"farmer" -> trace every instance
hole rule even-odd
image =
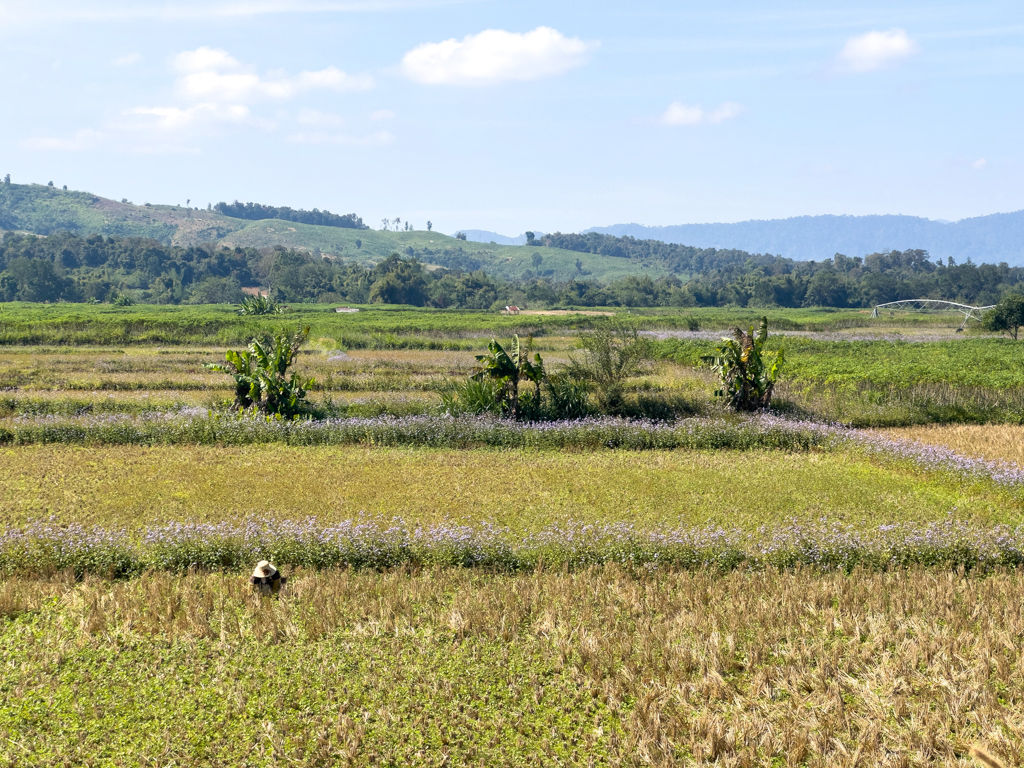
[[[258,563],[255,568],[250,580],[256,591],[262,595],[270,595],[277,596],[286,581],[286,577],[282,577],[275,567],[267,561],[263,560]]]

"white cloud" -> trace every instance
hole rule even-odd
[[[199,73],[212,70],[239,70],[243,68],[240,62],[223,50],[203,46],[191,51],[184,51],[175,56],[172,61],[172,65],[179,73]]]
[[[395,138],[389,131],[381,131],[365,136],[355,136],[339,134],[330,134],[321,132],[299,133],[288,137],[287,142],[298,144],[322,144],[345,145],[374,146],[383,146],[394,142]]]
[[[971,168],[975,170],[981,170],[988,166],[987,159],[981,158],[971,163]]]
[[[20,142],[23,147],[34,150],[59,151],[79,151],[87,149],[93,146],[104,138],[103,133],[89,129],[84,129],[76,132],[74,136],[70,138],[44,137],[33,137]]]
[[[370,119],[374,121],[384,121],[393,119],[395,116],[395,112],[391,110],[382,109],[374,111],[370,115]]]
[[[110,62],[115,66],[129,66],[138,62],[142,59],[141,54],[135,52],[114,59]]]
[[[255,107],[259,102],[287,100],[306,92],[364,90],[375,86],[370,75],[349,75],[334,67],[290,75],[281,71],[261,74],[221,49],[202,47],[175,55],[171,60],[175,98],[168,103],[146,104],[122,110],[120,119],[109,121],[100,131],[80,132],[71,138],[32,137],[23,146],[38,149],[85,149],[99,145],[117,147],[128,151],[195,152],[203,140],[242,128],[272,131],[277,127],[274,122],[260,116]],[[304,108],[297,117],[300,124],[320,128],[341,126],[346,122],[342,117]],[[332,139],[333,143],[387,143],[380,136],[370,139]],[[288,117],[281,111],[277,117]]]
[[[873,31],[863,35],[849,38],[837,57],[837,64],[840,71],[855,73],[868,72],[895,66],[909,58],[919,51],[917,44],[901,29],[894,29],[887,31]]]
[[[316,126],[340,126],[346,124],[346,119],[341,116],[321,112],[316,110],[308,109],[303,109],[299,114],[297,120],[301,125]]]
[[[192,51],[187,51],[177,55],[173,61],[174,68],[181,74],[174,87],[182,98],[189,101],[210,101],[220,103],[250,103],[263,99],[288,99],[304,91],[319,89],[343,90],[367,90],[374,87],[374,79],[368,75],[349,75],[334,67],[316,71],[303,71],[293,78],[277,72],[264,78],[244,66],[224,50],[203,47]]]
[[[661,122],[666,125],[675,126],[689,126],[703,124],[716,124],[739,116],[745,111],[743,106],[734,102],[724,102],[712,111],[705,111],[701,105],[685,105],[680,102],[673,102],[661,117]]]
[[[250,117],[250,109],[243,105],[220,105],[207,103],[194,105],[187,107],[140,107],[130,110],[125,114],[155,118],[154,123],[157,128],[167,131],[181,130],[201,121],[240,123],[247,121]]]
[[[596,42],[585,42],[575,37],[569,38],[552,28],[541,26],[529,32],[520,34],[496,29],[491,29],[468,35],[460,41],[453,38],[439,43],[425,43],[411,50],[402,58],[401,71],[412,80],[427,84],[470,85],[485,85],[508,81],[527,81],[557,75],[586,63],[588,53],[600,44]]]

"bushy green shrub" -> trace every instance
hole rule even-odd
[[[638,326],[617,320],[613,320],[579,337],[579,353],[572,355],[564,373],[568,377],[592,384],[599,412],[609,415],[622,415],[626,406],[624,385],[627,379],[640,373],[651,360],[652,350],[650,340],[640,335]]]
[[[500,415],[502,411],[502,404],[499,398],[499,387],[492,379],[484,379],[471,378],[465,381],[454,383],[440,393],[441,399],[441,411],[451,416],[474,415],[490,414],[496,416]]]

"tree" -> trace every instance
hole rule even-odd
[[[533,362],[528,358],[532,347],[532,338],[523,346],[517,334],[507,352],[495,339],[490,340],[487,354],[475,356],[478,363],[471,378],[476,381],[490,380],[498,385],[497,400],[502,404],[502,408],[514,420],[519,417],[520,396],[519,391],[520,381],[524,379],[534,383],[535,387],[532,404],[534,410],[538,410],[540,402],[540,386],[545,377],[543,362],[539,354],[535,352]]]
[[[538,252],[534,252],[531,257],[531,261],[532,265],[535,270],[539,269],[543,261],[542,255]],[[532,233],[527,233],[528,235],[532,235]]]
[[[227,365],[205,364],[208,369],[229,374],[236,382],[234,407],[239,410],[253,410],[263,413],[291,417],[297,415],[308,390],[315,383],[312,378],[304,379],[294,372],[287,378],[288,369],[293,365],[310,330],[308,325],[303,331],[290,335],[280,334],[264,339],[254,338],[243,352],[227,351],[226,356]]]
[[[826,269],[816,273],[809,283],[805,301],[805,306],[843,307],[847,306],[847,288],[845,283],[836,272],[830,269]]]
[[[526,241],[526,245],[530,246],[534,245],[536,240],[535,233],[531,231],[525,232]]]
[[[236,304],[245,300],[239,281],[230,277],[215,277],[211,276],[193,285],[191,293],[187,303],[192,304]]]
[[[0,276],[0,294],[6,300],[13,300],[35,302],[56,301],[62,298],[72,298],[67,295],[72,289],[72,282],[58,273],[52,262],[44,258],[33,258],[20,256],[10,260],[5,271]]]
[[[427,227],[427,231],[430,232],[432,231],[432,222],[428,220],[426,225]]]
[[[765,350],[768,337],[768,322],[765,316],[761,321],[756,336],[752,325],[747,333],[736,327],[731,338],[723,337],[724,345],[717,349],[718,354],[701,357],[720,377],[722,388],[715,392],[715,396],[726,398],[730,407],[738,411],[754,411],[769,408],[774,386],[784,363],[783,349],[778,351],[772,361]]]
[[[369,303],[406,304],[417,306],[424,306],[429,298],[428,290],[421,266],[414,260],[402,260],[398,254],[393,254],[375,267],[370,276],[372,282],[369,292]]]
[[[1020,327],[1024,326],[1024,296],[1016,293],[1006,293],[1001,299],[997,305],[983,315],[983,327],[987,330],[995,332],[1005,332],[1017,341]]]
[[[467,236],[464,232],[460,231],[455,234],[455,239],[458,240],[465,241],[467,240]]]
[[[10,173],[6,174],[4,178],[4,182],[7,186],[11,184],[11,178]]]

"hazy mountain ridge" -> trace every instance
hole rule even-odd
[[[628,236],[705,248],[711,247],[737,249],[757,253],[770,253],[800,260],[823,260],[839,252],[849,256],[862,256],[870,253],[920,248],[929,251],[932,257],[952,258],[958,262],[967,261],[995,263],[1004,261],[1012,265],[1024,265],[1024,210],[965,219],[951,223],[901,215],[839,216],[834,215],[806,216],[773,220],[753,220],[729,224],[721,223],[654,226],[627,224],[591,228],[584,231],[617,236]]]
[[[467,237],[467,240],[471,242],[488,243],[493,243],[501,245],[512,245],[521,246],[527,244],[527,237],[525,233],[513,237],[502,235],[492,231],[472,229],[462,230]],[[534,234],[538,238],[545,234],[539,231],[535,231]]]

